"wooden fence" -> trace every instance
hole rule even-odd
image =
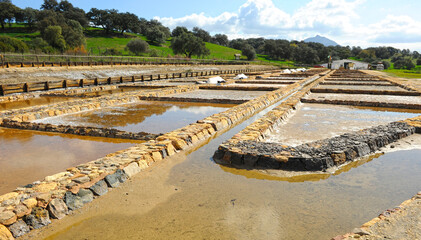
[[[212,71],[190,72],[176,73],[164,74],[142,75],[135,76],[99,78],[89,79],[63,80],[52,81],[34,82],[30,82],[15,84],[6,84],[0,85],[0,96],[4,96],[9,94],[18,93],[26,93],[36,91],[46,91],[54,89],[62,89],[78,87],[82,87],[104,85],[119,84],[123,83],[136,82],[141,82],[157,80],[161,80],[181,78],[190,77],[195,77],[226,74],[235,74],[249,72],[252,70],[244,69],[239,70],[224,70]]]
[[[66,66],[83,66],[126,65],[124,66],[131,65],[247,65],[250,63],[244,61],[222,60],[196,59],[174,58],[160,58],[138,57],[118,57],[100,56],[54,55],[30,55],[8,54],[0,55],[0,67],[4,68],[19,67],[43,67]]]

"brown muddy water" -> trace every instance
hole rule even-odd
[[[79,164],[89,162],[114,152],[125,149],[142,141],[132,141],[113,139],[75,136],[71,135],[43,133],[39,132],[0,128],[0,195],[14,190],[16,187],[28,184],[38,180],[43,180],[44,177],[64,171],[69,167],[73,167]]]
[[[201,147],[186,156],[179,154],[136,176],[131,180],[73,214],[41,230],[35,230],[25,238],[38,239],[317,239],[329,239],[333,236],[347,232],[378,215],[385,209],[398,205],[418,191],[421,174],[420,149],[388,153],[350,170],[323,180],[294,182],[257,178],[249,171],[236,169],[233,173],[213,162],[212,157],[213,153],[222,142],[230,138],[257,118],[254,117],[206,143]]]
[[[142,102],[111,107],[104,108],[99,110],[91,111],[37,120],[37,122],[56,124],[99,127],[114,128],[124,131],[133,132],[162,133],[168,132],[180,128],[209,116],[223,111],[235,105],[229,104],[188,103],[178,102],[142,101]]]
[[[73,100],[74,100],[74,98],[64,97],[53,97],[41,96],[43,97],[38,97],[26,100],[17,101],[4,103],[0,103],[0,111],[18,109],[29,107],[37,106],[41,105],[45,105]]]
[[[301,104],[289,117],[285,122],[274,128],[274,131],[263,141],[268,142],[276,142],[292,146],[296,146],[305,143],[332,137],[349,132],[363,129],[395,121],[403,120],[421,115],[421,110],[404,110],[396,113],[396,109],[370,108],[342,106],[318,104]]]

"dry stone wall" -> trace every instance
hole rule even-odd
[[[315,79],[309,78],[269,93],[184,127],[165,134],[154,139],[90,162],[70,168],[63,172],[48,176],[44,179],[18,188],[14,191],[0,196],[0,236],[6,239],[11,239],[24,235],[32,229],[40,228],[49,224],[53,218],[60,219],[70,212],[77,209],[108,192],[109,188],[113,188],[118,186],[155,162],[175,154],[179,151],[192,147],[209,138],[217,132],[223,131],[251,116],[270,105],[298,90],[303,85]],[[16,124],[24,122],[29,119],[35,119],[53,115],[53,116],[73,112],[128,102],[139,98],[140,94],[129,94],[110,96],[95,98],[99,103],[91,99],[80,101],[73,101],[69,104],[58,104],[34,108],[32,113],[28,113],[24,110],[9,111],[1,116],[4,122]],[[146,93],[141,96],[159,96],[171,93],[193,90],[197,87],[178,87],[172,89]],[[54,107],[59,109],[47,114],[42,112]]]
[[[341,73],[331,72],[324,77],[310,84],[296,93],[264,116],[253,123],[227,141],[220,145],[214,156],[214,160],[222,164],[246,168],[267,168],[306,171],[314,171],[325,170],[330,167],[343,164],[348,161],[352,161],[360,157],[373,153],[383,146],[420,131],[421,123],[421,116],[400,122],[396,122],[383,126],[379,126],[354,133],[345,134],[335,138],[318,141],[296,147],[292,147],[275,143],[267,143],[261,142],[267,134],[273,131],[273,127],[276,126],[286,119],[288,115],[302,99],[311,89],[322,81],[333,76],[340,76]],[[357,72],[355,78],[362,77]]]

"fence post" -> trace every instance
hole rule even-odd
[[[3,85],[0,85],[0,95],[3,96],[5,95]]]
[[[144,75],[141,75],[141,81],[144,82]]]
[[[79,87],[84,87],[84,79],[80,79],[79,83]]]
[[[135,77],[134,74],[131,78],[132,82],[135,82]]]
[[[44,90],[49,90],[49,83],[47,80],[44,84]]]
[[[29,88],[28,83],[24,83],[23,87],[23,91],[25,92],[29,92]]]
[[[67,80],[63,80],[62,86],[63,88],[67,88]]]
[[[123,78],[124,77],[120,76],[120,83],[123,83]]]
[[[111,77],[107,78],[107,84],[110,85],[111,83]]]
[[[97,87],[98,83],[98,78],[95,78],[94,81],[94,85],[96,85]]]

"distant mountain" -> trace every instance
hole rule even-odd
[[[317,35],[316,37],[308,38],[303,41],[306,42],[314,42],[323,44],[325,46],[336,46],[340,44],[338,44],[334,41],[329,39],[328,38]]]

